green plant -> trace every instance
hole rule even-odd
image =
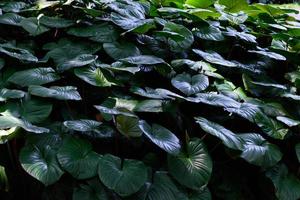
[[[0,161],[1,187],[15,198],[32,199],[77,199],[95,200],[116,199],[149,200],[255,199],[277,199],[295,200],[300,198],[299,162],[300,152],[299,128],[300,122],[299,104],[300,70],[300,27],[299,4],[281,5],[248,4],[246,0],[143,0],[139,1],[125,0],[72,0],[68,1],[39,1],[34,5],[11,1],[0,3],[0,112],[0,141],[6,149],[2,151]],[[23,194],[14,179],[19,179],[29,191]]]

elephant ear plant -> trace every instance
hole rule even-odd
[[[299,4],[282,5],[248,4],[246,0],[87,0],[51,1],[43,0],[32,4],[14,1],[0,1],[0,199],[87,200],[208,200],[212,199],[241,200],[267,199],[292,200],[300,199],[300,92],[300,8]]]

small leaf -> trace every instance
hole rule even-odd
[[[208,77],[202,74],[200,74],[192,76],[190,74],[184,73],[182,74],[180,74],[173,78],[171,82],[174,87],[175,87],[185,94],[189,96],[190,95],[198,93],[201,91],[205,90],[209,85],[209,82]]]
[[[123,197],[128,196],[136,192],[143,186],[147,179],[147,169],[145,165],[141,161],[126,159],[122,162],[120,158],[109,154],[105,154],[102,158],[99,163],[98,168],[98,174],[100,179],[106,187],[114,191]]]
[[[171,132],[167,129],[162,126],[161,126],[157,124],[153,124],[151,127],[146,121],[142,120],[139,122],[139,126],[140,128],[143,132],[151,141],[162,149],[171,154],[173,154],[175,155],[179,153],[181,147],[179,139]]]
[[[29,86],[29,90],[28,88],[29,93],[36,96],[43,97],[54,98],[60,100],[81,100],[81,97],[77,90],[77,88],[72,86],[67,86],[61,87],[57,86],[53,86],[49,88],[48,88],[41,86]]]
[[[208,183],[212,172],[212,161],[206,149],[200,139],[191,139],[187,144],[186,151],[181,151],[178,155],[174,156],[170,155],[168,157],[168,168],[170,173],[178,182],[187,187],[196,190],[198,190]]]

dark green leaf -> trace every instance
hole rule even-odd
[[[98,174],[100,179],[107,188],[113,190],[121,196],[128,196],[136,192],[143,186],[146,181],[147,177],[147,169],[145,165],[140,161],[126,159],[122,162],[120,158],[112,155],[108,154],[103,156],[100,161],[98,167]]]
[[[175,154],[174,155],[178,154],[181,147],[179,140],[172,132],[162,126],[161,126],[157,124],[153,124],[151,127],[146,121],[142,120],[139,122],[139,126],[140,128],[143,132],[151,141],[162,149],[171,154]]]

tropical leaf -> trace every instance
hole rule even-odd
[[[107,79],[102,72],[100,68],[94,68],[96,69],[90,68],[81,68],[79,69],[75,69],[74,72],[76,76],[88,83],[94,86],[103,87],[109,87],[113,85],[115,84],[111,82],[107,80]]]
[[[208,183],[211,175],[212,169],[212,161],[204,145],[200,139],[192,139],[187,143],[186,152],[182,150],[179,154],[175,156],[169,155],[168,158],[168,169],[171,174],[178,182],[187,187],[196,190],[198,190]]]
[[[223,143],[226,146],[232,149],[239,150],[243,150],[243,140],[235,134],[229,130],[218,124],[210,121],[206,119],[201,117],[198,117],[194,119],[196,119],[196,123],[198,123],[203,130],[208,133],[219,138]]]
[[[62,168],[72,175],[74,178],[81,179],[85,179],[90,178],[96,175],[97,173],[97,167],[98,163],[101,158],[101,156],[96,153],[92,151],[92,147],[90,143],[84,140],[82,140],[78,138],[70,137],[66,137],[64,140],[62,145],[57,154],[57,157],[60,164]]]
[[[104,186],[100,183],[98,179],[94,178],[94,179],[89,180],[85,183],[80,185],[74,189],[72,199],[75,200],[109,200],[109,197],[106,191],[105,190]]]
[[[100,179],[103,183],[106,186],[110,189],[113,190],[121,196],[128,196],[138,191],[143,185],[146,181],[147,177],[147,169],[145,165],[141,161],[126,159],[122,162],[120,158],[112,155],[108,154],[103,156],[99,163],[98,170],[98,174]]]
[[[274,167],[268,171],[267,170],[266,176],[271,179],[275,187],[276,191],[276,195],[278,199],[285,200],[296,200],[300,198],[300,182],[298,178],[292,174],[288,172],[288,171],[287,167],[283,164],[279,164]]]
[[[172,85],[181,91],[185,94],[189,96],[190,95],[198,93],[201,91],[205,90],[209,85],[209,81],[207,76],[200,74],[192,76],[190,74],[184,73],[183,74],[179,74],[171,80]]]
[[[205,52],[197,49],[193,49],[193,52],[202,57],[204,57],[202,58],[208,62],[219,65],[230,67],[235,67],[238,65],[230,61],[224,59],[222,56],[215,52]]]
[[[132,43],[126,42],[122,42],[124,43],[105,43],[104,42],[103,47],[105,51],[108,55],[116,60],[132,56],[136,56],[140,55],[140,50]]]
[[[26,93],[20,90],[12,90],[4,88],[3,87],[0,91],[0,102],[3,101],[5,101],[9,99],[17,99],[22,98],[24,97]]]
[[[178,154],[181,146],[180,145],[179,139],[171,132],[167,129],[162,126],[161,126],[157,124],[153,124],[151,127],[146,121],[142,120],[139,122],[139,126],[140,128],[143,132],[151,141],[162,149],[171,154],[175,154],[174,155]]]
[[[22,71],[18,71],[13,74],[8,80],[9,81],[16,84],[21,86],[38,85],[42,85],[48,83],[53,82],[61,78],[55,73],[55,71],[51,68],[32,68],[34,69],[30,69]]]
[[[139,119],[134,117],[130,117],[122,115],[120,115],[116,117],[116,126],[119,132],[124,135],[128,137],[140,137],[142,134],[142,132],[140,128],[139,127]]]
[[[77,90],[77,88],[72,86],[58,87],[60,86],[53,86],[49,88],[48,88],[41,86],[29,86],[28,90],[30,94],[37,96],[42,97],[54,98],[60,100],[81,100],[81,97]]]
[[[33,144],[23,147],[20,153],[20,162],[25,171],[35,178],[40,181],[47,186],[52,184],[58,181],[63,174],[64,173],[60,167],[56,157],[56,151],[49,145],[40,146],[32,145]]]

